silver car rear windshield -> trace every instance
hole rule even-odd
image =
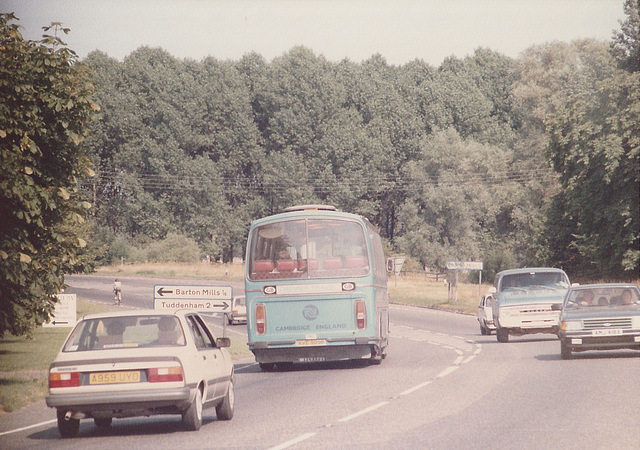
[[[63,348],[64,352],[88,351],[118,348],[149,347],[158,346],[180,346],[185,345],[184,333],[178,319],[173,316],[127,316],[125,317],[114,317],[83,320],[76,326]]]

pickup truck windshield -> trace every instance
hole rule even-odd
[[[537,288],[566,289],[569,284],[568,280],[564,274],[559,272],[528,272],[526,273],[520,273],[505,275],[500,282],[500,292],[511,289],[512,290]]]

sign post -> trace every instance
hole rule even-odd
[[[405,262],[406,257],[402,256],[395,257],[389,257],[387,260],[387,272],[393,272],[395,276],[394,278],[395,282],[395,286],[397,286],[397,276],[400,272],[404,262]]]
[[[480,296],[483,265],[482,261],[478,262],[472,261],[450,261],[446,263],[446,269],[455,271],[455,302],[458,303],[458,294],[457,290],[458,274],[460,270],[475,270],[479,271],[479,286],[478,291]]]
[[[205,313],[224,312],[230,311],[232,307],[232,286],[200,286],[178,285],[154,285],[154,309],[193,309],[199,312]]]
[[[43,327],[75,327],[77,314],[76,309],[77,300],[76,299],[76,294],[58,294],[57,297],[58,301],[55,306],[54,312],[52,314],[49,322],[43,323]]]

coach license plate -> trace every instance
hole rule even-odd
[[[307,339],[303,340],[298,340],[297,343],[298,346],[319,346],[326,345],[326,340],[324,339]]]
[[[619,335],[623,334],[623,333],[622,329],[605,329],[601,330],[593,330],[593,335],[601,335],[599,336],[606,335]]]
[[[108,372],[90,373],[90,384],[94,385],[97,384],[109,384],[132,383],[140,383],[140,371],[122,371],[118,372]]]

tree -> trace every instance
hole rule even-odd
[[[622,279],[637,279],[640,271],[640,94],[640,74],[619,70],[615,75],[598,82],[594,91],[574,96],[547,121],[550,133],[549,157],[560,177],[563,190],[555,197],[553,206],[549,213],[547,229],[543,236],[553,262],[563,262],[568,270],[595,278]]]
[[[2,169],[0,173],[0,274],[2,289],[0,293],[0,336],[8,331],[16,335],[27,334],[35,327],[47,320],[64,285],[64,274],[72,272],[78,261],[78,252],[87,243],[80,235],[80,228],[90,204],[82,199],[77,182],[92,173],[90,161],[81,145],[87,124],[98,107],[91,101],[94,89],[86,68],[56,35],[45,35],[41,41],[24,40],[12,14],[0,14],[0,129]],[[68,32],[57,23],[44,30]]]
[[[636,72],[640,71],[640,0],[625,0],[624,9],[627,18],[624,22],[620,21],[621,31],[614,32],[612,46],[613,53],[621,63],[622,67],[630,72]]]

